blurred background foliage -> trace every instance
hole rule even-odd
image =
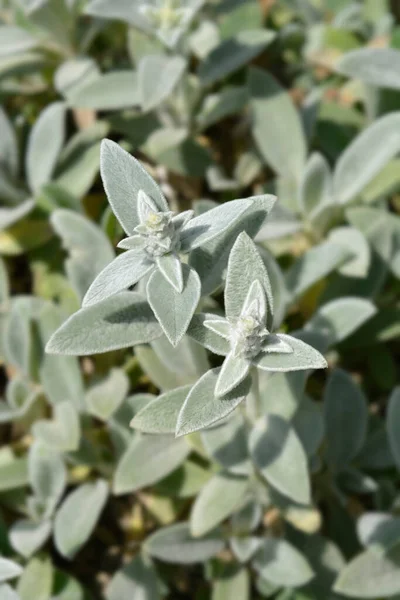
[[[399,310],[400,240],[400,4],[377,0],[0,0],[0,383],[3,400],[0,405],[0,600],[66,600],[249,599],[310,600],[400,597],[399,471],[400,467]],[[184,438],[142,436],[128,427],[131,419],[154,395],[195,381],[208,367],[206,352],[187,337],[174,350],[164,338],[144,347],[82,358],[44,355],[44,346],[53,331],[77,308],[91,281],[113,258],[123,232],[108,206],[99,175],[99,147],[104,136],[118,142],[140,160],[159,183],[173,210],[205,211],[219,203],[262,193],[275,193],[280,200],[256,237],[275,289],[277,326],[284,331],[303,329],[329,360],[329,373],[277,375],[260,381],[264,409],[292,422],[308,456],[313,485],[313,505],[295,505],[274,491],[246,504],[243,488],[220,473],[243,474],[248,454],[239,416],[216,428]],[[218,292],[205,301],[213,311],[222,299]],[[212,529],[222,523],[223,537]]]

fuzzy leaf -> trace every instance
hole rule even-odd
[[[309,369],[327,368],[327,363],[323,356],[315,349],[301,340],[285,334],[278,334],[279,339],[287,344],[292,348],[293,352],[289,353],[264,353],[260,354],[253,360],[253,364],[260,369],[267,371],[279,371],[283,372],[294,371]]]
[[[183,268],[179,258],[180,257],[172,253],[159,257],[157,260],[157,265],[159,270],[163,276],[178,293],[182,293],[184,287],[183,274]]]
[[[136,71],[126,70],[114,71],[88,80],[70,93],[68,99],[69,104],[74,107],[105,111],[108,110],[117,110],[134,107],[140,105],[140,95],[138,77]]]
[[[17,552],[25,558],[28,558],[41,548],[50,536],[52,529],[52,524],[50,520],[45,520],[40,522],[36,522],[27,520],[20,520],[13,525],[10,531],[10,541],[12,546],[15,550]]]
[[[119,495],[129,493],[149,486],[164,478],[181,465],[191,450],[183,439],[177,440],[171,436],[159,435],[155,437],[146,435],[136,434],[117,467],[113,486],[114,494]]]
[[[255,200],[251,198],[232,201],[225,203],[198,216],[188,222],[181,230],[181,252],[189,252],[214,239],[214,238],[235,225],[244,213],[250,208]]]
[[[230,350],[230,345],[229,341],[220,336],[209,328],[204,326],[205,321],[210,322],[214,320],[219,321],[221,318],[214,314],[210,313],[202,313],[198,314],[195,314],[187,330],[187,334],[200,344],[214,353],[220,355],[225,356],[229,354]]]
[[[240,356],[236,357],[232,352],[225,359],[221,368],[217,381],[215,389],[215,396],[219,398],[223,397],[231,392],[245,379],[249,372],[251,364],[249,360]]]
[[[276,489],[287,497],[301,504],[307,504],[311,501],[310,492],[310,482],[308,472],[306,455],[295,431],[288,422],[276,415],[270,414],[259,420],[250,435],[250,450],[254,463],[266,480]]]
[[[192,535],[196,537],[202,536],[210,531],[241,507],[249,490],[249,486],[247,478],[230,475],[222,473],[216,475],[210,479],[202,489],[196,499],[192,508],[190,519],[190,527]]]
[[[328,239],[334,243],[348,249],[354,256],[353,260],[346,261],[344,265],[339,268],[339,273],[345,276],[352,277],[358,277],[363,278],[367,276],[371,260],[371,250],[366,238],[361,232],[354,228],[350,227],[339,227],[332,230],[329,234]]]
[[[179,293],[166,281],[164,276],[159,271],[155,271],[150,278],[147,287],[147,295],[149,304],[168,339],[174,347],[176,346],[186,332],[200,299],[201,291],[201,284],[198,276],[196,272],[185,264],[182,265],[183,283],[183,291]]]
[[[134,428],[146,433],[169,434],[175,433],[178,416],[181,409],[192,386],[188,385],[164,393],[147,404],[143,409],[139,411],[130,424]]]
[[[178,523],[160,530],[152,534],[145,542],[145,549],[151,555],[163,561],[167,562],[183,564],[190,564],[199,562],[203,562],[214,556],[224,548],[224,541],[220,536],[219,532],[214,532],[200,538],[191,537],[189,523]]]
[[[277,585],[281,585],[289,587],[299,587],[309,582],[313,578],[314,573],[310,565],[304,556],[293,546],[285,540],[268,537],[263,543],[262,549],[258,552],[253,562],[255,569],[270,582]]]
[[[289,291],[294,298],[299,297],[313,285],[328,275],[347,260],[352,258],[352,254],[346,249],[341,246],[328,241],[325,241],[309,250],[293,264],[286,273],[286,284]]]
[[[324,336],[327,347],[338,344],[349,336],[376,314],[376,307],[369,300],[361,298],[345,297],[330,301],[319,308],[305,326],[305,331],[315,332]]]
[[[186,60],[180,56],[169,56],[168,55],[147,55],[142,58],[139,64],[138,71],[138,81],[141,104],[144,111],[148,111],[152,110],[162,103],[172,92],[180,80],[186,68]]]
[[[379,555],[372,550],[367,550],[357,556],[346,565],[335,582],[334,591],[347,597],[358,598],[376,598],[394,596],[399,593],[400,587],[400,549],[398,546],[386,555]]]
[[[397,49],[391,48],[380,48],[364,47],[344,54],[335,65],[335,70],[344,75],[361,80],[366,83],[376,86],[385,88],[400,89],[400,53]]]
[[[88,307],[107,299],[114,295],[127,289],[136,283],[154,268],[154,263],[149,260],[144,253],[139,252],[135,250],[130,250],[120,255],[102,270],[90,286],[83,299],[82,304],[83,307]]]
[[[400,150],[400,112],[393,112],[380,118],[368,127],[349,145],[340,157],[337,163],[334,174],[334,193],[339,203],[345,204],[357,196],[366,186],[386,165]]]
[[[61,498],[67,483],[67,474],[65,466],[60,454],[49,448],[39,442],[34,442],[30,449],[28,462],[29,472],[29,481],[37,499],[39,499],[46,504],[51,513]]]
[[[55,405],[54,409],[55,417],[53,421],[37,421],[33,427],[33,433],[46,445],[51,448],[61,452],[74,451],[78,449],[80,440],[80,424],[77,412],[75,408],[70,402],[66,401]]]
[[[15,578],[21,575],[23,571],[22,567],[13,561],[0,557],[0,581],[1,583]]]
[[[265,291],[267,302],[267,327],[271,327],[273,319],[273,302],[271,286],[267,271],[255,244],[244,231],[238,237],[233,247],[229,256],[228,268],[225,291],[225,305],[226,315],[228,319],[239,318],[249,290],[254,280],[259,280]]]
[[[71,559],[88,540],[96,526],[107,500],[109,492],[107,483],[103,480],[98,479],[95,483],[89,483],[82,485],[69,494],[57,512],[55,520],[55,543],[58,550],[64,557]]]
[[[252,66],[250,70],[248,83],[250,91],[253,122],[253,135],[262,155],[270,166],[280,175],[299,182],[306,158],[306,141],[299,115],[289,95],[268,72]],[[286,134],[290,130],[290,137]]]
[[[329,165],[324,157],[318,153],[313,153],[307,163],[299,193],[300,209],[307,215],[326,204],[331,200],[332,190],[332,180]]]
[[[58,354],[83,355],[100,353],[149,342],[161,336],[162,332],[150,308],[140,294],[133,292],[123,292],[100,303],[80,310],[69,318],[51,338],[46,347],[46,352]]]
[[[255,57],[262,52],[265,47],[272,42],[276,35],[273,31],[260,29],[258,30],[242,30],[234,37],[224,40],[215,48],[211,52],[200,66],[198,73],[202,86],[210,86],[229,75],[248,63]]]
[[[80,299],[84,296],[96,276],[113,260],[115,253],[107,237],[100,228],[83,216],[69,210],[56,210],[51,217],[51,223],[62,240],[64,248],[68,250],[70,255],[66,262],[66,269],[69,279],[77,292]]]
[[[137,213],[137,200],[139,191],[143,190],[155,203],[162,212],[168,210],[168,205],[160,189],[157,184],[137,160],[125,151],[116,143],[107,139],[102,141],[101,152],[101,173],[105,190],[110,204],[117,218],[128,235],[133,235],[135,227],[139,225],[139,221]]]
[[[114,575],[106,590],[105,594],[106,600],[131,600],[136,597],[139,600],[160,600],[161,596],[158,587],[157,575],[150,561],[144,557],[137,555],[131,562],[127,564]]]
[[[349,374],[340,369],[336,369],[331,375],[325,391],[324,404],[325,431],[327,440],[327,457],[329,461],[337,470],[343,468],[355,457],[365,441],[368,415],[366,398],[359,387],[353,381]]]
[[[32,191],[37,193],[44,184],[50,181],[52,175],[65,138],[65,105],[61,102],[56,102],[47,106],[40,115],[32,129],[28,141],[26,160],[26,169],[29,185]]]
[[[36,600],[50,600],[53,584],[54,572],[50,557],[33,557],[27,565],[18,583],[16,590],[21,600],[31,600],[33,597]]]
[[[129,379],[123,370],[114,368],[110,372],[107,378],[91,387],[88,391],[85,399],[90,413],[100,419],[107,422],[112,415],[116,412],[124,400],[129,390]]]
[[[251,383],[251,379],[247,378],[232,391],[226,395],[221,397],[215,397],[215,388],[220,371],[219,367],[209,371],[198,380],[191,390],[186,399],[179,414],[176,429],[176,435],[181,436],[208,427],[228,415],[245,399],[250,389]]]

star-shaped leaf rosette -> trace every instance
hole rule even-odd
[[[165,334],[171,344],[175,347],[186,333],[201,299],[221,284],[222,273],[226,266],[229,251],[240,231],[245,230],[255,235],[274,204],[275,196],[263,195],[228,202],[195,216],[193,209],[176,214],[172,212],[160,188],[140,163],[117,144],[104,139],[101,150],[101,174],[111,208],[127,235],[118,245],[123,251],[97,275],[84,296],[81,309],[66,321],[48,342],[47,351],[51,353],[79,355],[92,354],[151,342]],[[139,283],[139,291],[132,291],[132,287]]]
[[[244,231],[239,236],[230,253],[225,288],[225,318],[212,314],[195,314],[187,333],[210,351],[225,357],[221,366],[206,372],[192,388],[187,386],[163,395],[150,402],[134,419],[131,425],[147,433],[170,433],[174,431],[178,437],[210,426],[229,415],[249,394],[254,383],[257,388],[257,371],[282,372],[327,368],[326,360],[318,351],[298,338],[282,333],[272,333],[273,313],[273,300],[268,273],[253,241]],[[161,430],[157,430],[157,422]]]

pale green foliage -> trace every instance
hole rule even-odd
[[[0,0],[0,396],[0,600],[187,600],[327,600],[400,597],[399,512],[400,431],[399,361],[400,193],[400,45],[397,2],[369,0],[207,0]]]

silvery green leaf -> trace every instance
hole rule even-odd
[[[64,246],[69,252],[69,257],[66,261],[66,270],[70,281],[77,292],[80,299],[84,296],[96,276],[113,260],[115,253],[107,237],[100,228],[84,216],[68,210],[56,210],[51,217],[51,223],[62,240]]]
[[[55,585],[54,596],[52,596],[51,600],[85,600],[84,597],[85,593],[82,587],[78,581],[69,575],[61,571],[57,571],[55,577]]]
[[[189,252],[210,241],[227,230],[235,225],[241,217],[250,207],[255,202],[254,198],[248,198],[227,202],[192,219],[181,229],[181,252]]]
[[[243,535],[239,537],[231,537],[229,541],[230,541],[230,546],[234,556],[238,559],[240,563],[246,563],[250,561],[250,560],[259,549],[262,543],[262,539],[254,536],[245,536]]]
[[[248,93],[245,87],[233,86],[222,89],[220,92],[207,96],[199,113],[196,117],[198,126],[203,130],[222,120],[228,116],[238,113],[243,109],[248,99]]]
[[[249,391],[251,384],[251,379],[247,378],[232,391],[224,396],[216,397],[215,392],[215,388],[220,371],[220,367],[209,371],[198,380],[191,390],[186,399],[179,414],[176,429],[176,435],[181,436],[208,427],[231,413],[245,398]]]
[[[22,567],[13,561],[2,557],[0,557],[0,582],[2,582],[13,579],[20,576],[23,571]]]
[[[171,434],[175,433],[176,425],[179,413],[192,386],[186,385],[170,391],[166,392],[153,400],[137,413],[130,424],[132,427],[146,433]]]
[[[207,320],[204,321],[204,326],[211,331],[215,333],[228,341],[230,339],[231,329],[229,322],[225,319],[221,319],[217,319]]]
[[[119,71],[115,71],[92,78],[80,84],[78,88],[71,91],[68,97],[68,102],[71,107],[92,109],[100,111],[125,109],[140,105],[141,99],[137,72],[131,70],[123,70]]]
[[[202,282],[202,295],[210,294],[221,284],[224,271],[228,262],[229,254],[240,233],[244,231],[252,238],[256,235],[275,203],[276,199],[273,195],[261,195],[252,198],[252,202],[248,209],[243,213],[239,221],[232,229],[230,228],[210,242],[203,245],[190,253],[189,263],[198,273]]]
[[[221,473],[213,476],[202,489],[196,498],[191,511],[190,520],[190,528],[191,532],[194,537],[199,537],[209,532],[240,508],[244,502],[249,489],[249,484],[247,478],[228,474]]]
[[[253,135],[261,153],[271,167],[280,175],[299,181],[306,161],[306,142],[299,114],[288,94],[269,73],[253,66],[250,71],[248,84],[251,98],[251,107],[253,122]],[[286,135],[290,130],[290,136]]]
[[[380,87],[387,88],[400,89],[400,78],[399,74],[400,64],[400,52],[394,48],[382,48],[364,47],[345,53],[334,65],[336,71],[344,75],[354,78],[359,79],[365,83]]]
[[[148,22],[139,9],[138,5],[133,4],[128,0],[117,0],[111,4],[110,4],[108,0],[90,0],[85,9],[84,13],[90,15],[104,19],[115,19],[127,22],[146,31],[150,30]]]
[[[263,370],[268,371],[279,371],[284,372],[311,369],[327,368],[327,363],[324,357],[315,349],[301,340],[285,334],[278,334],[279,339],[286,343],[291,347],[293,352],[280,354],[272,353],[261,353],[252,361],[254,365]]]
[[[3,23],[0,27],[0,57],[22,53],[32,49],[38,44],[38,40],[27,30],[17,26],[8,24],[3,26]]]
[[[345,466],[355,457],[365,441],[367,429],[368,412],[366,399],[362,391],[353,381],[350,375],[341,369],[335,369],[329,378],[324,397],[324,409],[325,431],[327,443],[326,452],[328,461],[337,471]]]
[[[282,203],[282,196],[280,196],[280,202],[276,203],[273,208],[268,219],[263,225],[255,239],[260,242],[268,240],[273,240],[286,237],[302,230],[302,223],[292,211],[285,207]],[[279,186],[282,182],[282,178],[279,178],[277,184],[279,194]],[[295,193],[291,192],[289,197],[296,197]]]
[[[109,493],[108,484],[103,480],[99,479],[94,483],[88,483],[80,486],[68,495],[59,509],[56,514],[55,521],[55,543],[58,551],[65,557],[71,559],[87,541],[95,528],[106,503]]]
[[[124,292],[95,305],[82,309],[68,319],[55,333],[50,339],[46,347],[47,352],[56,354],[85,355],[101,353],[121,348],[126,348],[138,344],[147,343],[161,336],[162,332],[150,308],[141,295],[134,292]]]
[[[59,403],[54,406],[54,421],[37,421],[33,427],[33,433],[38,439],[50,448],[61,452],[74,451],[78,449],[81,435],[79,418],[76,409],[69,401]]]
[[[357,534],[364,547],[375,550],[378,554],[383,554],[397,545],[400,539],[400,519],[387,513],[379,512],[365,512],[359,518],[357,522]]]
[[[262,547],[255,557],[252,564],[257,571],[269,581],[275,584],[290,587],[300,587],[307,583],[314,577],[314,573],[308,561],[297,549],[284,539],[269,537],[263,543]]]
[[[260,524],[262,517],[262,509],[261,505],[254,501],[249,501],[238,511],[232,516],[231,521],[232,531],[237,535],[247,534],[255,530]]]
[[[21,600],[29,600],[33,597],[38,600],[50,600],[53,585],[54,571],[50,557],[46,556],[41,557],[33,557],[26,566],[17,586],[16,590]]]
[[[400,387],[396,387],[391,394],[389,399],[387,412],[386,427],[391,450],[398,470],[400,470],[400,441],[398,433],[398,424],[400,420]]]
[[[248,441],[247,426],[241,413],[236,410],[228,419],[223,421],[212,427],[201,432],[201,438],[207,453],[216,463],[224,468],[224,470],[241,475],[248,475],[250,471],[250,464],[248,448]]]
[[[224,542],[219,531],[212,532],[205,536],[196,538],[191,535],[190,530],[189,523],[182,522],[159,530],[148,537],[145,543],[145,551],[152,556],[166,562],[185,564],[190,564],[205,561],[219,553],[224,548]]]
[[[121,568],[113,577],[107,587],[105,593],[106,600],[132,600],[132,598],[137,598],[137,600],[160,600],[160,595],[156,572],[151,563],[145,556],[137,555],[133,560]]]
[[[194,31],[189,35],[189,42],[190,48],[197,58],[203,59],[219,44],[220,38],[219,28],[216,23],[208,19],[204,19],[199,23]]]
[[[42,501],[49,510],[50,515],[63,495],[67,482],[67,472],[63,461],[59,453],[47,447],[41,442],[35,441],[30,448],[28,460],[29,478],[29,482],[34,492],[36,498]]]
[[[367,275],[371,259],[371,251],[365,236],[358,230],[352,227],[345,226],[333,229],[329,234],[328,239],[334,243],[342,246],[350,251],[354,255],[354,259],[347,261],[344,265],[339,268],[338,272],[344,276],[365,278]]]
[[[98,121],[92,125],[76,133],[68,142],[61,153],[54,179],[58,187],[70,194],[77,199],[81,199],[88,193],[94,182],[98,174],[100,167],[100,152],[101,140],[109,132],[109,126],[108,122]]]
[[[150,347],[149,345],[136,346],[135,353],[137,359],[143,371],[161,391],[167,391],[191,382],[198,377],[188,376],[183,372],[179,373],[170,369],[155,351],[153,342]],[[173,346],[167,340],[166,336],[162,336],[155,342],[165,341],[173,351]],[[182,344],[184,344],[187,337],[185,336],[177,347],[178,350]],[[205,350],[199,346],[200,350]]]
[[[235,356],[232,351],[225,359],[218,376],[214,393],[217,398],[222,398],[234,390],[246,377],[250,371],[251,361],[241,356]]]
[[[90,413],[99,419],[107,422],[110,418],[118,409],[124,400],[129,390],[129,379],[122,369],[113,368],[105,379],[91,387],[86,394],[86,403]]]
[[[14,455],[9,447],[3,447],[0,457],[0,492],[16,489],[28,485],[29,480],[28,475],[28,467],[26,457],[18,458]]]
[[[314,332],[323,335],[327,347],[338,344],[349,336],[376,314],[376,307],[367,299],[351,297],[343,297],[324,304],[316,311],[306,325],[304,331],[309,332]]]
[[[127,289],[135,284],[148,273],[154,269],[154,264],[143,251],[129,250],[121,254],[105,267],[97,276],[90,286],[85,295],[82,302],[82,307],[89,307],[102,301],[108,299],[112,296]]]
[[[181,293],[183,292],[184,284],[183,278],[182,267],[180,260],[178,256],[172,253],[159,257],[157,260],[157,265],[159,270],[163,276],[172,286],[176,292]]]
[[[0,142],[0,164],[3,169],[12,176],[16,176],[18,172],[19,160],[19,155],[17,139],[11,120],[8,117],[5,111],[0,106],[0,126],[2,133],[2,138]]]
[[[206,350],[187,336],[184,336],[177,346],[173,347],[166,337],[165,335],[152,342],[152,347],[161,361],[169,370],[171,374],[176,374],[181,381],[180,385],[194,382],[209,369],[209,363]]]
[[[291,419],[299,407],[303,399],[305,386],[307,378],[307,371],[276,372],[274,373],[259,371],[259,389],[263,413],[273,413],[278,415],[287,420]]]
[[[324,422],[320,403],[316,403],[307,397],[303,399],[303,400],[293,419],[293,425],[306,453],[308,457],[314,456],[318,449],[324,437]]]
[[[250,287],[254,280],[259,280],[265,291],[267,302],[267,327],[271,326],[273,318],[273,303],[272,292],[268,274],[256,246],[249,236],[243,231],[238,237],[229,255],[228,267],[225,290],[225,305],[226,315],[228,319],[234,319],[239,317]]]
[[[220,320],[220,317],[211,313],[200,313],[194,315],[186,333],[197,342],[214,353],[219,355],[226,356],[230,351],[230,346],[229,342],[208,328],[204,326],[204,321]]]
[[[20,598],[15,590],[8,585],[6,584],[0,584],[0,597],[4,600],[20,600]]]
[[[375,470],[388,469],[393,468],[395,464],[392,452],[390,446],[387,433],[386,428],[381,426],[375,431],[369,434],[361,451],[357,456],[357,463],[361,468],[373,471]]]
[[[102,141],[101,152],[101,171],[104,187],[110,204],[117,218],[128,235],[133,235],[135,227],[140,224],[137,213],[137,197],[140,190],[144,191],[156,204],[161,211],[168,211],[168,205],[160,189],[156,183],[139,162],[114,142],[106,139]]]
[[[341,155],[336,165],[334,176],[334,193],[338,202],[345,205],[363,191],[365,187],[400,150],[400,134],[397,133],[400,125],[400,112],[393,112],[380,118],[360,133]],[[370,152],[372,147],[374,151]]]
[[[54,77],[54,85],[58,92],[66,97],[77,92],[80,87],[86,87],[88,83],[100,77],[100,71],[96,61],[91,58],[81,56],[64,61],[55,72]]]
[[[150,278],[147,287],[147,295],[149,304],[168,339],[173,346],[176,346],[185,334],[191,320],[199,302],[201,294],[201,284],[197,273],[187,265],[183,263],[182,267],[183,283],[183,289],[181,293],[176,291],[159,271],[155,271]]]
[[[126,452],[117,466],[113,486],[113,490],[116,495],[126,494],[152,485],[167,476],[182,464],[191,450],[184,439],[177,439],[168,435],[161,435],[153,436],[136,434]]]
[[[0,230],[6,229],[10,227],[19,221],[28,214],[32,211],[35,205],[35,201],[29,199],[25,201],[14,207],[7,208],[0,208]]]
[[[24,520],[19,520],[14,524],[10,530],[10,542],[14,550],[25,558],[31,557],[35,552],[41,548],[50,536],[52,529],[52,524],[50,520],[46,520],[39,522]]]
[[[80,368],[78,359],[70,356],[59,356],[44,354],[41,360],[39,372],[40,380],[47,397],[52,404],[57,404],[68,400],[76,407],[78,411],[81,411],[84,405],[84,387],[83,378]],[[38,328],[43,346],[47,343],[50,337],[62,323],[66,315],[55,304],[49,304],[42,309],[39,318]]]
[[[224,574],[213,583],[213,587],[211,600],[229,600],[235,597],[241,600],[250,600],[250,577],[249,573],[246,569],[242,568],[226,575]]]
[[[250,435],[250,450],[254,464],[265,479],[275,488],[287,497],[301,504],[310,504],[311,494],[306,454],[293,427],[287,421],[276,415],[270,414],[258,420]]]
[[[228,76],[246,64],[263,51],[265,47],[273,41],[276,35],[272,30],[258,29],[253,30],[242,30],[232,38],[222,41],[220,45],[213,49],[200,66],[198,73],[202,86],[210,86],[222,79]]]
[[[360,598],[368,598],[389,597],[394,596],[399,593],[400,587],[400,570],[398,566],[400,558],[400,552],[399,545],[387,554],[383,555],[379,555],[371,549],[365,551],[358,555],[348,563],[340,573],[335,582],[334,591],[347,597]]]
[[[294,298],[301,296],[306,291],[315,283],[319,281],[325,277],[348,260],[353,258],[353,254],[347,249],[340,245],[335,244],[329,241],[325,241],[307,251],[304,255],[297,259],[285,274],[286,284],[289,291]]]
[[[60,102],[55,102],[50,104],[44,109],[35,123],[29,135],[26,158],[26,170],[28,182],[31,190],[35,193],[39,192],[41,187],[46,183],[50,181],[52,175],[65,138],[65,116],[66,108],[64,103]]]
[[[138,67],[138,80],[140,100],[141,105],[144,111],[149,111],[154,109],[168,98],[180,80],[186,68],[186,60],[180,56],[176,56],[158,55],[154,54],[144,56],[140,61]]]
[[[299,194],[300,210],[309,216],[314,210],[328,203],[332,197],[332,178],[329,165],[324,156],[316,152],[312,154],[307,162],[300,188]]]

